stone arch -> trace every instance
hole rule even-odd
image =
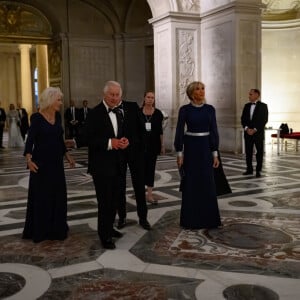
[[[177,5],[178,0],[147,0],[148,3],[152,12],[153,18],[155,18],[167,13],[171,11],[178,11],[178,3]]]

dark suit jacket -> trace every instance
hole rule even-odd
[[[83,107],[79,109],[79,118],[80,124],[84,124],[86,120],[85,121],[84,114],[84,109]],[[92,109],[87,107],[87,110],[86,119],[88,115],[91,110]]]
[[[0,126],[3,126],[4,127],[6,119],[6,114],[4,109],[2,108],[0,108]]]
[[[255,133],[256,137],[259,137],[264,138],[264,130],[265,126],[268,121],[268,108],[266,104],[260,101],[257,101],[255,108],[253,113],[252,120],[250,118],[250,114],[251,102],[248,102],[244,107],[241,118],[241,121],[243,128],[247,127],[251,129],[257,128],[257,132]]]
[[[90,111],[86,123],[84,131],[84,137],[78,142],[79,147],[82,140],[86,141],[88,146],[88,152],[89,156],[88,161],[88,172],[92,174],[96,174],[100,176],[112,176],[122,172],[126,172],[128,159],[133,159],[138,154],[144,153],[144,145],[143,141],[144,135],[144,126],[140,110],[136,102],[122,101],[124,113],[124,135],[129,141],[129,146],[124,150],[107,150],[109,138],[115,138],[113,127],[109,116],[105,106],[102,102]]]
[[[21,108],[22,114],[21,112],[20,123],[20,129],[23,137],[26,134],[29,128],[28,114],[26,110],[23,108]],[[19,110],[18,108],[18,112],[19,114]]]
[[[69,106],[66,110],[64,116],[65,118],[65,122],[68,126],[72,125],[69,123],[73,120],[73,116],[71,112],[71,108]],[[79,121],[80,119],[80,114],[79,109],[75,107],[75,120]]]
[[[88,172],[93,175],[104,176],[113,176],[117,174],[122,171],[123,161],[123,150],[108,150],[108,143],[110,138],[115,138],[113,127],[105,105],[102,102],[90,111],[88,118],[86,122],[85,132],[88,149]]]

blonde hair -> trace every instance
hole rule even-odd
[[[195,90],[198,86],[202,86],[205,87],[204,83],[203,83],[199,81],[195,81],[193,82],[188,85],[186,89],[186,93],[189,99],[192,100],[193,100],[193,94]]]
[[[39,106],[40,110],[41,110],[45,109],[53,104],[58,97],[63,97],[63,93],[61,92],[60,88],[56,87],[48,87],[40,94],[39,99]]]

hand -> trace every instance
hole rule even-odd
[[[67,139],[66,138],[65,143],[66,148],[75,148],[75,141],[72,139]]]
[[[129,146],[129,142],[127,138],[123,137],[120,139],[119,140],[119,148],[121,149],[125,149]]]
[[[213,168],[218,168],[220,163],[218,157],[214,157],[213,160]]]
[[[257,132],[255,131],[257,130],[248,128],[246,132],[247,132],[247,134],[252,136],[253,135]]]
[[[112,148],[116,150],[121,149],[125,149],[129,146],[129,142],[127,138],[123,137],[121,139],[117,139],[113,138],[111,140]]]
[[[183,156],[177,156],[177,165],[179,169],[183,164]]]
[[[31,159],[27,161],[27,163],[28,169],[32,172],[37,173],[38,169],[38,167]]]
[[[70,167],[70,168],[74,168],[76,164],[74,158],[73,160],[72,156],[67,153],[66,154],[66,158],[69,163]]]

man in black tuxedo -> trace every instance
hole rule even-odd
[[[25,137],[29,128],[29,125],[28,114],[26,110],[26,109],[21,107],[21,103],[19,101],[17,104],[17,110],[19,115],[20,121],[20,125],[19,123],[20,129],[20,130],[23,140],[25,140]]]
[[[259,100],[260,95],[260,91],[257,89],[251,89],[249,92],[249,102],[244,106],[241,118],[241,123],[243,127],[244,131],[244,135],[246,155],[246,160],[247,168],[243,175],[249,175],[253,174],[253,168],[252,164],[253,150],[254,144],[256,149],[256,177],[260,177],[262,168],[264,149],[264,138],[265,126],[268,121],[268,109],[267,105]]]
[[[121,101],[122,91],[120,84],[114,81],[109,81],[104,86],[103,95],[103,101],[90,111],[86,122],[85,131],[86,139],[88,146],[88,171],[92,176],[95,187],[98,205],[98,234],[104,248],[111,249],[115,248],[113,238],[122,237],[121,233],[113,228],[114,221],[118,204],[122,196],[127,164],[130,168],[134,186],[136,190],[138,216],[140,225],[146,229],[150,229],[150,225],[147,220],[147,207],[146,203],[143,176],[143,167],[140,158],[143,158],[143,133],[144,127],[141,122],[140,111],[137,103],[133,102]]]
[[[6,114],[4,109],[0,107],[0,149],[3,149],[4,148],[3,143],[3,133],[5,125],[6,118]],[[1,107],[1,103],[0,101],[0,105]]]
[[[65,121],[66,132],[67,138],[76,138],[78,135],[79,128],[80,114],[79,109],[75,106],[75,102],[74,100],[70,100],[70,105],[66,110],[64,115]]]

